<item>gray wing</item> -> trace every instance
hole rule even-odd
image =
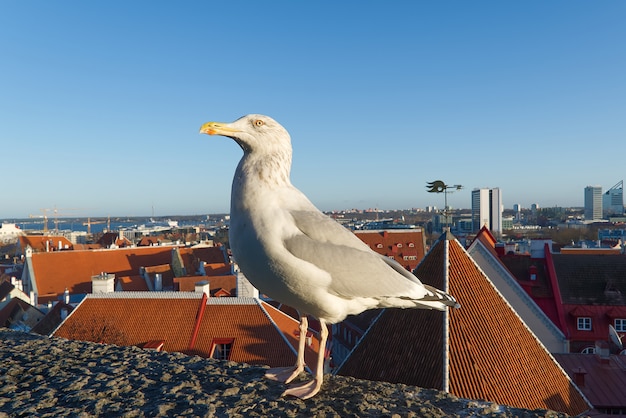
[[[396,262],[373,251],[350,231],[322,213],[310,211],[290,211],[295,223],[301,233],[287,238],[284,243],[287,250],[295,256],[312,264],[329,273],[333,277],[327,291],[343,297],[399,297],[420,298],[428,293],[417,278]]]

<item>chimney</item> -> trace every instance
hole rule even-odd
[[[242,272],[238,271],[236,275],[236,282],[237,288],[236,286],[237,297],[250,297],[258,299],[259,297],[259,291],[250,283]]]
[[[199,282],[195,283],[195,292],[201,292],[205,293],[207,297],[210,297],[210,284],[208,280],[204,280]]]
[[[63,299],[66,304],[69,304],[70,302],[70,296],[69,291],[66,287],[63,295]]]
[[[91,277],[92,281],[92,293],[107,293],[114,292],[115,284],[115,275],[110,273],[101,272],[99,275],[95,275]]]
[[[586,370],[580,367],[573,369],[574,375],[574,383],[579,387],[584,387],[585,385],[585,375],[587,374]]]
[[[162,291],[163,289],[163,280],[162,275],[161,273],[157,273],[155,274],[154,285],[154,290],[157,291]]]
[[[599,340],[600,341],[596,341],[595,346],[595,352],[598,357],[599,361],[603,364],[607,364],[609,363],[610,355],[610,351],[609,347],[608,342]]]

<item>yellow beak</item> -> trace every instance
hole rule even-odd
[[[199,133],[203,134],[214,135],[222,135],[227,136],[233,133],[238,132],[238,130],[230,127],[229,128],[228,124],[216,122],[207,122],[201,126]]]

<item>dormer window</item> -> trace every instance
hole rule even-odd
[[[211,353],[210,357],[215,359],[222,360],[229,360],[233,345],[234,341],[234,338],[218,338],[213,340],[211,349]]]
[[[376,244],[376,248],[380,248],[379,249],[383,248],[383,246],[380,242],[379,244]]]
[[[408,247],[410,248],[414,248],[414,243],[410,242],[409,244],[408,242]]]
[[[614,327],[617,332],[626,332],[626,319],[624,318],[616,318],[614,322]]]
[[[586,331],[591,331],[592,329],[592,319],[589,317],[578,317],[577,320],[577,330]]]
[[[398,243],[397,246],[398,248],[402,248],[403,244],[402,246],[402,243]]]

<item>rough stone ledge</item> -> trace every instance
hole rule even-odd
[[[0,417],[8,416],[81,417],[99,416],[150,417],[154,416],[311,417],[549,417],[564,417],[568,415],[544,410],[532,411],[493,404],[489,402],[460,399],[444,392],[399,384],[367,381],[338,376],[327,376],[321,394],[305,401],[289,397],[280,397],[285,385],[264,379],[265,368],[174,353],[157,352],[131,347],[123,347],[39,336],[0,328]]]

